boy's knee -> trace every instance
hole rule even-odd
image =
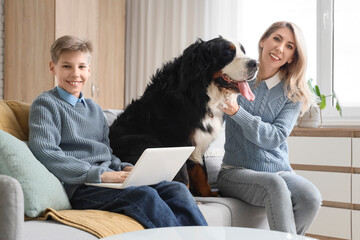
[[[188,188],[185,184],[175,181],[171,181],[173,182],[167,182],[165,183],[168,190],[167,193],[168,194],[172,195],[171,194],[179,196],[183,196],[181,197],[183,198],[187,196],[192,197],[192,196]]]
[[[141,199],[147,199],[145,198],[153,199],[157,197],[158,195],[157,191],[154,189],[148,186],[138,186],[140,187],[135,187],[132,192],[132,193]]]
[[[186,185],[182,183],[175,181],[173,181],[169,182],[165,181],[160,183],[161,184],[164,186],[165,186],[169,189],[176,191],[182,191],[186,190],[187,191],[188,189]]]

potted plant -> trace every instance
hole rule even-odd
[[[326,106],[326,99],[327,97],[331,97],[336,103],[336,108],[342,118],[342,109],[339,102],[338,98],[335,92],[333,90],[332,94],[326,95],[322,94],[318,85],[314,84],[312,78],[310,78],[307,82],[308,85],[311,91],[315,98],[314,104],[312,104],[308,111],[303,115],[304,116],[299,117],[297,126],[300,127],[319,127],[319,121],[320,123],[320,127],[322,127],[322,112],[321,112]]]

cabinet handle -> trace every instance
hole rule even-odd
[[[95,92],[95,86],[92,82],[91,87],[91,96],[93,99]]]

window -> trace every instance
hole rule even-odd
[[[342,106],[343,112],[343,118],[339,117],[338,113],[334,107],[326,107],[323,115],[325,120],[325,125],[360,125],[360,98],[358,92],[360,88],[360,78],[356,73],[356,69],[360,67],[360,62],[358,56],[360,52],[357,46],[360,42],[360,18],[357,12],[359,11],[360,5],[356,0],[318,0],[318,33],[317,31],[319,48],[317,56],[318,68],[318,84],[325,94],[331,94],[333,90],[337,95]]]
[[[342,103],[343,107],[353,107],[360,106],[360,97],[359,93],[360,87],[360,75],[356,73],[356,69],[359,69],[360,65],[360,50],[359,46],[360,42],[360,15],[358,14],[360,9],[360,2],[356,0],[345,0],[340,1],[336,0],[334,3],[334,85],[334,89]]]

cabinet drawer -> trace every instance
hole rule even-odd
[[[360,227],[359,229],[360,223],[360,211],[353,210],[352,213],[352,239],[356,240],[360,239]]]
[[[356,204],[360,204],[360,174],[353,174],[352,177],[352,203]]]
[[[345,209],[331,208],[325,207],[321,207],[318,214],[315,219],[313,223],[307,233],[312,234],[327,236],[335,238],[347,239],[351,239],[351,210]],[[355,239],[357,238],[352,238]]]
[[[357,168],[360,168],[360,138],[353,138],[352,141],[353,157],[353,166]]]
[[[289,145],[289,159],[292,164],[319,165],[328,166],[338,166],[351,167],[351,138],[320,137],[289,137],[287,141]]]
[[[331,201],[338,202],[351,203],[351,174],[343,173],[324,172],[306,171],[294,170],[297,174],[304,177],[310,181],[318,188],[321,193],[322,197],[324,201]]]

